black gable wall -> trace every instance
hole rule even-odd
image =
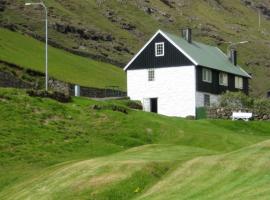
[[[152,41],[138,56],[130,65],[127,70],[138,69],[159,68],[165,67],[184,66],[195,65],[184,55],[174,46],[165,38],[160,34],[158,34]],[[165,53],[164,56],[158,57],[155,56],[155,43],[159,43],[157,42],[164,42]]]

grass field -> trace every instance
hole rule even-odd
[[[126,90],[126,77],[123,70],[110,64],[96,61],[68,53],[68,52],[51,47],[50,46],[48,51],[49,57],[49,76],[65,81],[91,87],[104,88],[110,86],[119,86],[122,90]],[[0,60],[15,64],[22,67],[36,70],[44,73],[44,44],[34,39],[24,35],[1,28],[0,29]]]
[[[99,102],[84,98],[74,98],[71,103],[62,104],[50,99],[45,99],[29,97],[24,91],[11,89],[0,89],[0,199],[99,199],[125,200],[130,199],[173,199],[269,199],[270,193],[270,122],[251,122],[212,120],[200,120],[196,121],[162,116],[129,109],[126,107],[126,101],[119,101]],[[110,110],[108,106],[100,110],[95,110],[91,108],[94,104],[101,105],[118,105],[128,109],[128,114]]]

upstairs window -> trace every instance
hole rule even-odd
[[[158,57],[160,56],[164,56],[164,42],[160,42],[162,43],[155,43],[155,56]]]
[[[204,82],[206,82],[211,83],[212,81],[212,71],[209,69],[203,68],[202,75],[203,77],[202,78]]]
[[[154,81],[155,79],[155,73],[154,69],[148,69],[148,81]]]
[[[219,75],[219,84],[223,86],[228,86],[228,74],[223,72],[220,72]]]
[[[235,76],[235,88],[239,89],[243,89],[243,78],[238,76]]]

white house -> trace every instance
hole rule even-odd
[[[127,72],[127,88],[128,96],[133,100],[141,100],[144,110],[150,112],[155,112],[163,115],[183,117],[190,116],[196,116],[196,108],[201,107],[208,106],[217,102],[220,94],[226,91],[242,91],[248,94],[248,82],[250,75],[237,65],[237,54],[235,50],[231,50],[231,56],[227,57],[221,50],[215,47],[192,41],[191,29],[184,30],[181,36],[173,35],[160,30],[155,33],[154,35],[123,69]]]

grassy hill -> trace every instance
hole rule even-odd
[[[91,87],[104,88],[107,86],[119,86],[122,90],[126,90],[126,77],[124,71],[121,69],[108,63],[100,62],[90,59],[78,56],[56,48],[49,47],[48,54],[49,52],[49,76],[65,81]],[[0,60],[15,64],[22,67],[44,72],[44,44],[32,38],[6,29],[0,28]]]
[[[265,95],[266,91],[270,89],[270,70],[269,55],[270,47],[269,43],[270,29],[269,12],[270,6],[268,0],[251,0],[247,1],[241,0],[164,0],[137,1],[115,0],[95,0],[90,1],[80,0],[67,0],[63,1],[53,0],[46,0],[45,2],[49,9],[49,37],[50,42],[74,52],[80,53],[84,53],[91,57],[96,56],[108,61],[125,64],[143,45],[158,28],[181,35],[179,29],[188,26],[193,28],[194,38],[195,40],[219,46],[225,52],[228,45],[226,42],[237,42],[245,40],[251,41],[249,44],[241,45],[237,47],[239,51],[240,64],[252,74],[254,78],[251,82],[251,94],[256,96],[261,95]],[[18,30],[39,38],[44,38],[43,13],[39,7],[24,6],[24,0],[4,0],[0,15],[0,25],[11,29]],[[258,11],[261,10],[262,16],[261,28],[259,30],[258,17]]]
[[[0,89],[0,199],[115,199],[119,200],[136,199],[252,199],[268,199],[270,194],[269,154],[270,126],[269,122],[251,122],[212,120],[201,120],[197,121],[166,117],[129,109],[126,100],[99,102],[85,98],[74,98],[71,103],[62,104],[53,100],[30,97],[23,91],[11,89]],[[128,114],[111,110],[113,104],[128,109]],[[98,105],[103,109],[99,110],[92,109],[93,105]]]

